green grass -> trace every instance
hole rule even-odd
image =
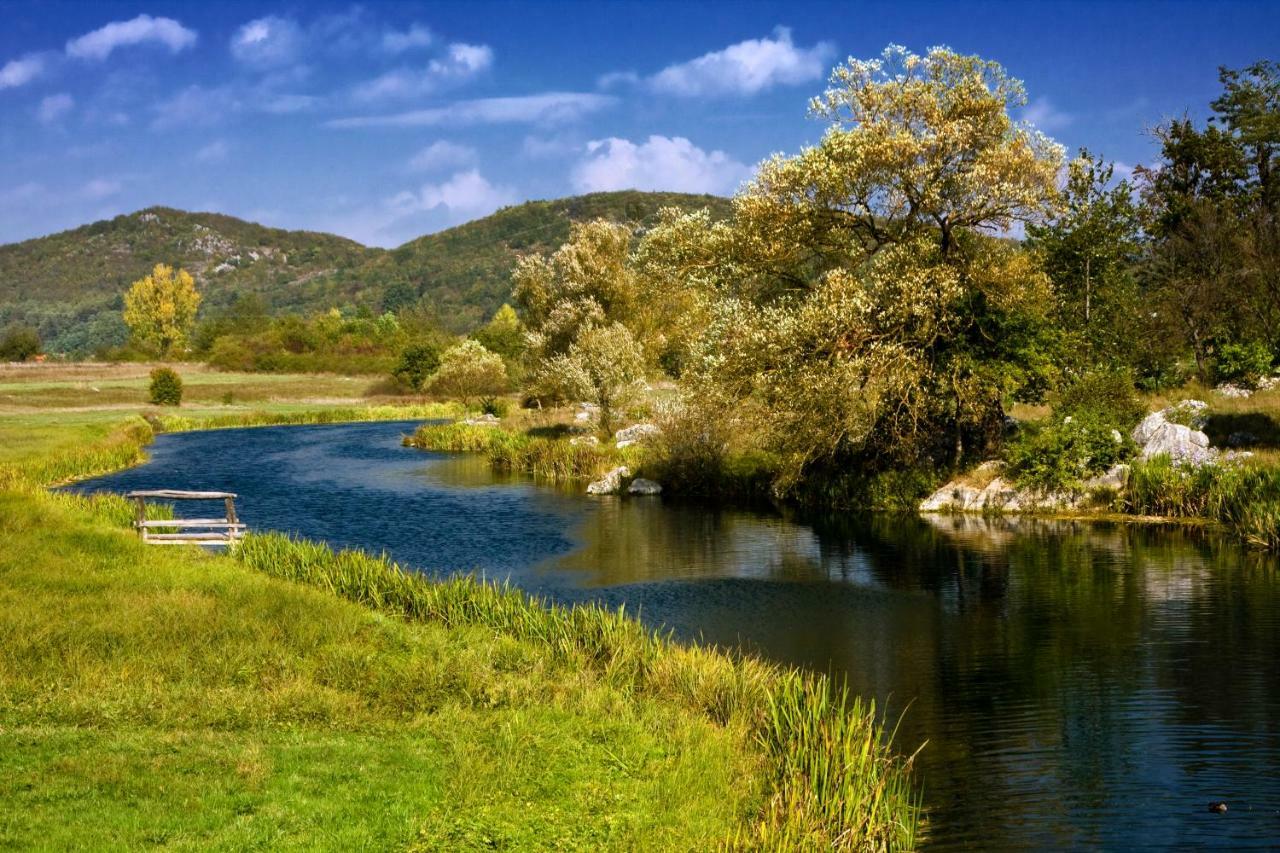
[[[638,849],[912,847],[920,832],[920,807],[909,781],[909,763],[893,752],[875,713],[820,680],[745,658],[674,644],[617,611],[549,606],[515,591],[464,579],[435,583],[376,557],[270,535],[249,537],[233,557],[142,546],[128,530],[129,508],[122,499],[48,494],[41,486],[141,459],[151,426],[139,417],[51,413],[0,419],[0,449],[37,422],[42,428],[18,449],[0,453],[0,847],[136,846],[461,849]]]
[[[1267,461],[1249,461],[1191,467],[1175,465],[1166,455],[1134,464],[1122,499],[1125,512],[1168,517],[1205,518],[1220,522],[1238,534],[1251,545],[1268,550],[1280,550],[1280,465]]]
[[[640,450],[628,448],[621,451],[606,443],[595,445],[584,443],[572,444],[567,437],[546,437],[499,427],[454,423],[423,425],[404,444],[421,449],[446,452],[472,452],[484,454],[496,470],[529,474],[542,479],[557,481],[591,480],[617,465],[636,465]]]

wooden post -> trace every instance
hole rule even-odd
[[[136,518],[138,534],[145,542],[146,538],[146,529],[143,525],[146,519],[145,514],[145,500],[142,496],[135,497],[136,503]]]

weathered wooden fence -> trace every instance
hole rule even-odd
[[[161,545],[190,544],[221,546],[232,546],[245,534],[246,526],[239,521],[235,506],[236,494],[227,492],[186,491],[181,490],[145,490],[130,492],[125,496],[136,501],[136,515],[135,526],[144,542]],[[200,500],[222,500],[225,507],[225,518],[202,518],[151,520],[146,519],[146,503],[148,499],[161,501]]]

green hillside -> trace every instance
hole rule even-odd
[[[259,293],[274,312],[304,312],[361,305],[378,312],[423,302],[456,332],[480,325],[508,297],[510,269],[519,252],[552,249],[566,238],[571,222],[599,217],[648,225],[661,207],[710,208],[717,214],[727,213],[729,200],[713,196],[625,191],[527,203],[503,209],[487,217],[412,241],[394,250],[374,249],[335,235],[270,228],[228,216],[155,207],[32,240],[0,246],[0,326],[15,320],[37,325],[49,351],[84,353],[102,345],[122,342],[126,333],[119,315],[123,292],[160,261],[190,270],[205,297],[204,311],[215,311],[241,293]]]

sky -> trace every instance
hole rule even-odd
[[[1280,4],[1261,2],[822,2],[412,2],[347,4],[247,2],[0,2],[0,243],[18,241],[154,205],[225,213],[279,227],[332,231],[369,245],[392,246],[521,201],[627,188],[732,194],[762,159],[816,142],[825,126],[808,115],[808,99],[823,92],[831,68],[848,58],[871,59],[892,43],[921,53],[938,44],[997,61],[1026,84],[1029,103],[1017,115],[1073,150],[1083,146],[1116,162],[1119,175],[1155,157],[1150,129],[1173,116],[1204,117],[1219,88],[1216,69],[1280,58]]]

